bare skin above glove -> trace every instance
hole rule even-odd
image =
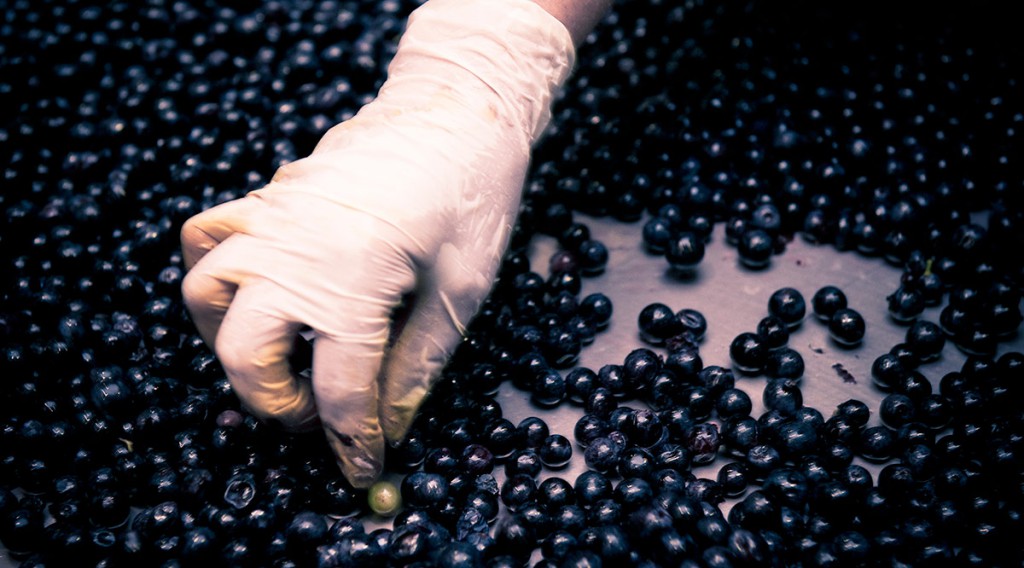
[[[573,37],[561,21],[530,0],[430,0],[412,14],[380,94],[352,118],[328,131],[310,156],[280,168],[266,187],[197,215],[185,224],[181,235],[188,273],[182,291],[199,332],[215,350],[238,396],[251,412],[298,432],[322,427],[347,479],[356,487],[369,487],[381,474],[386,441],[400,441],[472,317],[491,288],[517,214],[531,146],[546,125],[553,96],[573,66]],[[286,362],[295,337],[307,325],[315,334],[312,381],[295,376]],[[389,342],[392,311],[410,294],[415,299],[407,321],[392,346]]]

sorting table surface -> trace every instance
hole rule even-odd
[[[673,275],[665,258],[645,252],[641,238],[642,222],[629,223],[577,215],[609,250],[608,268],[601,276],[585,279],[581,296],[601,291],[612,300],[614,311],[610,327],[597,335],[593,344],[583,349],[578,365],[597,370],[605,364],[620,364],[631,350],[645,346],[664,356],[666,350],[645,344],[638,335],[637,316],[649,303],[662,302],[677,311],[684,308],[698,309],[707,319],[708,331],[698,348],[703,364],[730,367],[729,344],[741,332],[752,331],[767,313],[770,294],[784,286],[798,289],[808,302],[808,317],[790,335],[788,346],[798,351],[805,361],[805,372],[800,384],[804,405],[818,409],[827,419],[839,404],[850,399],[863,400],[872,410],[869,426],[879,425],[878,408],[885,394],[871,383],[871,366],[875,359],[905,339],[907,327],[890,319],[886,297],[898,288],[902,271],[884,259],[809,243],[798,236],[765,269],[751,270],[740,264],[736,248],[725,242],[723,224],[718,224],[694,277],[682,280]],[[867,323],[864,342],[851,350],[832,342],[826,324],[814,318],[809,304],[814,292],[826,285],[834,285],[845,291],[850,307],[860,312]],[[567,402],[550,411],[532,404],[527,393],[507,383],[497,395],[506,416],[514,423],[528,416],[539,416],[547,422],[551,431],[573,439],[574,426],[584,410]],[[937,392],[939,381],[946,373],[960,369],[968,356],[948,340],[940,358],[919,367]],[[751,396],[754,418],[763,414],[762,392],[767,380],[764,376],[736,374],[736,386]],[[555,239],[536,238],[531,255],[533,270],[545,275],[549,257],[558,249]],[[575,446],[573,461],[563,470],[542,472],[542,477],[557,475],[571,482],[586,469],[579,446]],[[732,460],[722,454],[714,463],[692,468],[695,476],[714,479],[720,467]],[[999,345],[998,354],[1008,351],[1024,351],[1024,340],[1019,334]],[[921,317],[938,324],[941,307],[929,307]],[[876,477],[881,466],[856,459]],[[840,363],[856,382],[841,377],[833,365]],[[720,508],[727,513],[734,499],[724,502]],[[641,401],[623,401],[627,406],[643,406]]]

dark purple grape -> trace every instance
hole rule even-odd
[[[543,372],[538,373],[534,380],[531,391],[531,400],[540,407],[547,408],[553,408],[557,406],[566,399],[568,390],[565,379],[557,369],[549,369]]]
[[[253,501],[256,497],[258,492],[256,482],[252,474],[246,472],[237,474],[227,481],[224,494],[224,501],[236,509],[241,510],[246,509]]]
[[[295,515],[291,520],[285,531],[287,542],[287,548],[292,551],[292,554],[301,557],[321,544],[325,543],[328,527],[322,515],[311,511],[304,511]]]
[[[623,449],[620,445],[608,437],[598,437],[589,444],[584,451],[583,457],[588,468],[601,473],[608,473],[613,471],[618,464],[619,456]]]
[[[920,319],[911,324],[907,330],[905,338],[906,343],[922,362],[928,362],[936,359],[941,355],[946,339],[939,325],[929,321]]]
[[[525,474],[516,474],[507,478],[501,487],[500,494],[502,503],[511,511],[517,511],[518,509],[534,499],[537,490],[537,486],[536,482],[532,476]]]
[[[577,444],[584,448],[588,447],[596,438],[605,436],[611,431],[608,423],[606,419],[596,415],[587,413],[580,417],[577,421],[574,427],[574,437]]]
[[[724,494],[728,497],[733,498],[738,497],[745,492],[751,480],[748,475],[747,466],[741,462],[731,462],[722,466],[717,475],[717,481],[722,487]]]
[[[896,393],[889,393],[882,401],[879,407],[879,415],[884,424],[895,430],[911,422],[915,419],[916,408],[912,398],[904,394]]]
[[[677,441],[681,441],[688,431],[697,421],[689,407],[677,406],[658,411],[661,422],[664,424],[669,433],[670,440]]]
[[[677,379],[686,383],[695,383],[698,379],[699,374],[703,369],[703,361],[697,348],[685,348],[674,350],[667,354],[663,363],[663,368],[673,374]]]
[[[918,277],[913,284],[917,290],[921,293],[926,306],[930,307],[940,305],[946,291],[946,285],[939,274],[932,272],[928,272]]]
[[[811,487],[806,476],[798,470],[786,467],[782,467],[769,472],[763,479],[762,486],[764,493],[779,504],[802,508],[807,504],[807,500],[811,492]]]
[[[573,485],[576,494],[577,502],[584,506],[590,506],[604,499],[612,497],[613,485],[607,476],[599,472],[591,470],[587,470],[580,474],[575,481]]]
[[[685,308],[676,312],[676,316],[685,330],[681,333],[691,341],[699,343],[703,340],[707,331],[707,321],[703,314],[698,310],[691,308]]]
[[[389,560],[393,562],[406,564],[427,559],[431,553],[430,540],[430,528],[425,521],[397,525],[390,535],[387,547]]]
[[[774,315],[770,315],[763,318],[758,324],[756,330],[757,335],[761,338],[766,348],[772,350],[785,346],[789,339],[790,334],[789,327],[782,319]]]
[[[754,479],[762,479],[764,478],[783,463],[783,458],[778,450],[772,446],[761,443],[753,446],[749,448],[745,457],[745,463]]]
[[[631,443],[644,448],[651,448],[664,441],[667,435],[667,431],[662,423],[660,418],[656,412],[645,408],[631,410],[621,429]]]
[[[603,273],[610,257],[607,247],[601,241],[590,239],[580,244],[577,250],[577,256],[580,266],[580,270],[584,276],[595,276]]]
[[[962,336],[967,333],[971,328],[973,323],[969,311],[964,307],[953,303],[952,298],[950,303],[941,310],[939,318],[939,323],[945,333],[950,336],[955,337]]]
[[[895,356],[903,367],[908,370],[913,370],[920,366],[922,362],[912,348],[907,343],[899,343],[890,348],[889,353]]]
[[[739,259],[742,265],[748,268],[758,270],[768,266],[774,249],[773,238],[766,231],[756,228],[748,227],[740,236],[737,246]]]
[[[539,505],[551,511],[556,511],[566,506],[575,505],[576,499],[576,495],[572,484],[563,478],[557,477],[549,477],[540,483],[537,489],[536,501]]]
[[[729,218],[726,224],[725,235],[726,242],[731,245],[736,246],[739,242],[741,235],[746,231],[749,224],[748,220],[743,217],[736,216]]]
[[[727,547],[730,557],[735,559],[742,564],[755,565],[768,562],[771,557],[771,552],[769,546],[760,533],[740,527],[732,531],[727,540]]]
[[[795,461],[815,452],[819,449],[819,438],[818,431],[810,424],[798,421],[791,421],[780,425],[777,435],[780,451],[789,459]]]
[[[686,216],[680,204],[674,202],[662,203],[659,202],[660,206],[655,209],[656,216],[661,218],[671,230],[678,230],[686,225]],[[663,188],[667,191],[670,191],[669,188]]]
[[[489,474],[494,469],[494,455],[485,445],[473,443],[466,446],[463,450],[461,463],[462,471],[471,475]]]
[[[793,349],[788,347],[781,347],[769,351],[765,359],[763,371],[766,376],[771,379],[789,379],[798,380],[802,378],[804,373],[804,361],[800,353]]]
[[[855,310],[848,308],[844,308],[835,311],[829,321],[829,330],[831,338],[838,344],[843,347],[853,347],[859,345],[863,340],[866,330],[866,324],[860,313]]]
[[[735,377],[733,373],[730,369],[716,365],[710,365],[701,369],[697,376],[697,380],[698,384],[706,389],[713,396],[720,395],[724,390],[735,387]]]
[[[762,401],[766,409],[775,411],[785,416],[792,416],[803,407],[803,395],[797,381],[788,378],[778,379],[768,379],[762,394]]]
[[[711,217],[707,215],[698,213],[689,217],[686,224],[686,230],[694,233],[705,243],[710,242],[714,227],[715,220]]]
[[[637,390],[648,386],[655,375],[661,370],[663,362],[660,356],[649,349],[639,348],[630,352],[625,358],[621,367],[621,373],[624,380],[631,390]]]
[[[95,490],[89,497],[89,504],[88,509],[90,521],[95,526],[106,528],[116,528],[122,526],[131,514],[129,496],[125,492],[116,490],[112,488]]]
[[[677,468],[663,466],[664,462],[656,457],[656,468],[650,479],[658,504],[667,508],[672,505],[662,498],[676,496],[685,495],[687,483],[692,480],[692,475]],[[675,454],[681,447],[671,444],[667,444],[667,449]],[[659,446],[659,450],[664,449]]]
[[[643,398],[651,408],[660,411],[671,407],[677,404],[682,393],[679,382],[674,373],[667,369],[662,368],[657,372],[643,390]]]
[[[886,298],[890,317],[896,322],[900,324],[906,324],[914,321],[923,313],[925,306],[925,302],[923,294],[917,289],[913,287],[901,286]]]
[[[696,233],[689,231],[685,231],[670,239],[667,249],[664,254],[671,268],[681,273],[688,273],[695,270],[703,259],[705,254],[704,239]]]
[[[605,418],[609,417],[612,412],[618,407],[618,400],[625,397],[624,391],[617,394],[608,388],[603,386],[599,386],[592,391],[585,401],[583,407],[584,412]],[[607,383],[609,378],[620,378],[615,370],[606,374],[605,380]],[[613,366],[606,365],[604,368],[609,371]]]
[[[0,518],[0,534],[2,538],[0,542],[13,554],[20,556],[25,556],[34,551],[40,550],[45,538],[44,529],[44,516],[42,512],[32,507],[20,506],[15,508]]]
[[[892,456],[895,449],[895,435],[891,430],[884,426],[872,426],[864,429],[860,434],[857,447],[859,455],[870,462],[878,463],[886,461]]]
[[[819,430],[824,428],[825,419],[822,413],[815,408],[806,406],[803,406],[794,413],[793,418],[797,421],[806,423]]]
[[[748,394],[743,390],[736,388],[730,388],[723,391],[718,397],[715,404],[715,410],[719,417],[724,420],[729,420],[749,416],[752,409],[752,402]]]
[[[521,473],[537,477],[542,470],[543,464],[537,451],[531,448],[518,450],[511,455],[505,463],[505,471],[506,475],[513,475]]]
[[[549,329],[547,336],[543,339],[542,351],[547,359],[555,369],[565,369],[577,363],[583,343],[576,331],[564,325],[558,325]],[[559,375],[548,373],[546,377],[537,377],[534,390],[543,393],[538,402],[553,404],[559,403],[564,396],[560,391],[564,390],[564,379]],[[557,402],[549,403],[552,399],[557,399]]]
[[[702,465],[710,463],[717,457],[718,451],[721,445],[721,439],[718,427],[712,423],[703,423],[695,425],[686,433],[685,446],[691,454],[691,460],[694,465]]]
[[[751,447],[759,442],[759,428],[756,420],[749,416],[744,416],[725,421],[722,426],[721,433],[723,450],[736,457],[743,457]]]
[[[862,401],[855,399],[850,399],[837,405],[835,416],[848,420],[853,426],[860,427],[866,426],[870,418],[870,409],[867,404]]]
[[[685,398],[685,403],[692,417],[696,421],[706,421],[711,415],[715,407],[716,399],[711,394],[709,390],[703,387],[696,386],[690,388],[687,392]]]
[[[530,553],[537,543],[537,535],[535,530],[522,515],[512,514],[498,522],[495,528],[494,538],[496,551],[500,551],[512,557],[512,563],[507,566],[516,566],[521,565],[522,561],[528,558]],[[495,563],[496,559],[492,557],[491,566]]]
[[[749,224],[751,228],[761,230],[772,236],[777,235],[781,229],[782,217],[778,209],[774,204],[769,203],[765,203],[758,206],[751,212]]]
[[[932,386],[928,378],[918,371],[914,370],[906,373],[896,381],[898,382],[892,387],[894,392],[908,396],[915,404],[932,394]]]
[[[583,404],[593,390],[598,384],[598,378],[597,373],[590,369],[585,367],[576,367],[568,372],[566,376],[566,389],[569,400],[577,404]]]
[[[797,466],[802,473],[813,486],[822,483],[834,480],[833,474],[825,468],[825,462],[816,455],[808,455],[798,462]]]
[[[684,329],[682,324],[673,310],[664,304],[658,303],[651,303],[642,309],[638,317],[638,325],[641,339],[653,345],[661,345],[668,339],[680,334]]]
[[[571,532],[564,530],[556,530],[546,537],[542,542],[540,547],[543,557],[548,560],[557,561],[562,561],[567,559],[571,553],[577,551],[578,542],[575,536]]]
[[[513,451],[521,447],[525,442],[522,434],[511,421],[503,418],[490,422],[484,429],[482,441],[491,452],[494,458],[499,459],[507,458]],[[400,463],[406,468],[412,468],[419,464],[404,461]],[[422,462],[425,451],[419,456],[419,462]],[[408,444],[408,438],[404,443]]]
[[[931,394],[920,401],[916,403],[915,414],[915,418],[928,427],[934,430],[940,430],[948,426],[953,417],[953,407],[947,398],[939,394]]]
[[[803,320],[806,313],[806,304],[802,294],[794,288],[786,287],[775,291],[770,297],[768,303],[768,310],[769,314],[777,317],[784,321],[791,330],[799,326]]]
[[[550,469],[559,469],[566,466],[569,462],[573,454],[572,446],[570,442],[565,436],[558,434],[552,434],[547,437],[537,450],[544,466]]]
[[[822,244],[833,240],[831,235],[835,230],[826,212],[820,209],[813,209],[807,212],[804,218],[801,230],[801,235],[809,242],[813,244]]]
[[[403,503],[408,507],[415,509],[428,509],[438,506],[449,496],[449,481],[442,474],[419,471],[409,474],[402,480],[400,489]]]
[[[873,383],[880,389],[884,391],[890,391],[902,382],[907,373],[897,357],[889,352],[876,358],[872,364],[871,370]]]
[[[613,492],[613,496],[616,501],[621,504],[625,511],[629,511],[634,510],[639,507],[650,501],[653,496],[653,490],[650,483],[642,478],[636,477],[622,478],[614,487]]]
[[[617,470],[619,476],[623,478],[637,477],[643,479],[648,479],[652,476],[656,466],[655,457],[646,449],[635,446],[627,446],[620,453],[618,457]]]
[[[728,550],[724,545],[732,531],[726,519],[719,516],[707,516],[697,522],[695,537],[699,545],[703,545],[702,561],[704,566],[722,566],[727,563],[730,556]]]
[[[597,393],[603,398],[606,393],[610,393],[615,400],[621,400],[627,398],[639,385],[635,385],[628,381],[623,371],[622,365],[618,364],[607,364],[602,366],[598,371],[598,382],[599,388],[593,392],[591,398]],[[595,412],[599,410],[595,408],[587,411]],[[615,406],[611,406],[606,409],[611,411]]]
[[[736,336],[731,343],[729,349],[730,356],[735,366],[741,371],[749,373],[756,373],[761,371],[764,367],[768,353],[767,349],[760,336],[753,332],[743,332]]]
[[[596,329],[601,330],[607,327],[613,313],[613,306],[611,300],[605,295],[601,293],[593,293],[586,296],[580,301],[579,310],[580,315],[589,321],[592,322]]]
[[[573,222],[561,234],[558,238],[560,244],[567,250],[578,250],[580,246],[591,238],[591,233],[589,227],[583,223]]]

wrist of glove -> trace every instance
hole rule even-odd
[[[515,220],[532,143],[547,124],[552,96],[571,68],[574,48],[562,24],[528,0],[431,0],[413,13],[378,97],[349,120],[329,130],[309,157],[282,167],[266,187],[189,219],[181,233],[187,272],[182,292],[201,336],[215,349],[238,396],[251,412],[295,431],[322,427],[347,479],[356,487],[368,487],[382,472],[385,440],[400,441],[467,324],[490,289]],[[306,325],[314,331],[313,380],[296,377],[286,362],[296,335]],[[401,332],[389,348],[391,313],[410,293],[416,299]]]

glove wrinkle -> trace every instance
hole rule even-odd
[[[385,245],[405,259],[408,266],[423,265],[436,249],[427,243],[440,237],[439,233],[431,239],[426,239],[407,228],[412,227],[422,230],[424,223],[410,220],[407,208],[401,214],[401,221],[396,220],[395,209],[398,203],[359,204],[343,191],[328,185],[321,186],[330,190],[314,186],[327,180],[344,179],[346,170],[327,160],[330,154],[321,154],[294,162],[287,167],[309,160],[303,167],[317,171],[316,175],[300,173],[293,174],[272,185],[251,193],[256,194],[264,192],[283,202],[289,202],[300,196],[324,202],[320,210],[328,211],[340,206],[348,211],[351,218],[359,218],[361,222],[371,221],[387,227],[387,231],[365,229],[364,233],[377,235],[380,244]],[[451,226],[454,213],[442,211],[443,202],[439,199],[433,203],[431,208],[406,201],[404,205],[411,206],[419,216],[430,210],[432,220],[438,227]],[[290,220],[310,231],[309,225],[301,222],[309,220],[299,218]],[[387,187],[378,187],[378,193],[386,195],[394,191]],[[389,255],[382,254],[372,257],[392,259]],[[389,232],[401,238],[384,238]],[[317,250],[306,250],[306,254],[318,254]],[[364,157],[365,162],[372,161],[370,157]],[[442,191],[431,192],[442,195]],[[282,205],[282,209],[287,209],[288,205]],[[314,239],[323,237],[315,234]]]
[[[182,241],[192,245],[183,247],[183,258],[185,269],[190,269],[207,253],[220,243],[212,234],[203,228],[194,224],[187,223],[182,227],[181,236]]]

